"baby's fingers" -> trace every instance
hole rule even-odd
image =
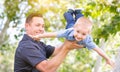
[[[75,43],[76,48],[83,48],[84,46],[85,45],[80,45]]]

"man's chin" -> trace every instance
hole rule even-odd
[[[37,33],[35,34],[33,35],[35,36],[40,34],[41,33]]]
[[[35,40],[39,42],[41,39],[37,40]]]
[[[35,35],[44,34],[42,33],[36,33]]]

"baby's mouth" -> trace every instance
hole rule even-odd
[[[79,38],[76,38],[77,41],[81,41],[83,39]]]

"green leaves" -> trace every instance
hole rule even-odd
[[[10,21],[15,20],[16,19],[16,15],[18,11],[19,13],[19,9],[18,4],[21,2],[18,0],[5,0],[4,4],[5,8],[5,11],[3,11],[7,14],[6,15]]]
[[[9,29],[10,26],[11,28],[11,23],[13,28],[20,28],[22,29],[17,29],[15,30],[20,30],[20,32],[12,36],[18,41],[15,42],[18,42],[25,31],[21,26],[24,25],[23,21],[24,21],[23,19],[32,12],[38,12],[42,14],[45,20],[45,30],[50,32],[51,31],[55,31],[63,29],[65,29],[66,22],[63,16],[64,12],[66,12],[68,8],[83,8],[83,14],[93,22],[93,26],[92,35],[94,39],[94,41],[98,44],[100,44],[100,40],[103,39],[107,41],[105,42],[110,41],[115,42],[115,43],[117,46],[114,47],[114,44],[109,43],[108,44],[109,47],[113,46],[113,48],[116,48],[119,46],[120,46],[120,44],[116,43],[115,41],[117,40],[119,43],[119,36],[116,37],[118,38],[112,39],[114,36],[120,32],[120,13],[118,10],[120,7],[119,0],[97,0],[56,0],[5,0],[4,5],[3,11],[0,15],[0,19],[2,19],[2,21],[5,21],[5,18],[8,19],[8,22],[6,22],[7,24],[0,24],[2,26],[0,29],[2,29],[7,25],[7,29]],[[94,65],[95,60],[88,56],[92,53],[85,49],[81,49],[83,50],[76,50],[69,54],[68,58],[67,58],[59,70],[59,72],[91,72],[92,69]],[[4,38],[0,38],[3,39],[5,38],[5,40],[2,40],[7,44],[2,45],[0,49],[0,57],[6,58],[2,61],[0,61],[0,63],[6,61],[7,61],[6,64],[4,62],[3,65],[5,68],[1,70],[3,71],[5,69],[7,69],[11,71],[9,67],[7,65],[9,61],[9,57],[11,56],[6,56],[7,52],[9,55],[13,55],[13,52],[16,47],[16,46],[8,44],[10,43],[7,38],[9,37],[7,31],[6,31],[4,32],[5,36],[0,36]],[[63,39],[59,39],[59,41],[63,42],[65,40]],[[71,59],[72,57],[74,61],[73,60],[71,64],[70,58]],[[25,4],[23,3],[22,5],[22,2],[25,2]],[[53,40],[55,39],[51,39],[49,41]],[[10,59],[13,61],[13,58]],[[9,33],[11,33],[11,34],[15,31]],[[8,60],[4,60],[7,58]],[[111,48],[108,49],[112,50]],[[108,38],[111,37],[111,39]],[[20,18],[21,15],[21,20]],[[88,64],[87,66],[85,65]],[[22,7],[22,11],[21,9]],[[6,70],[5,72],[7,72]],[[25,5],[27,6],[24,6]],[[15,48],[12,48],[13,47]],[[11,63],[12,65],[12,62]]]

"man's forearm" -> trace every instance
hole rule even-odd
[[[53,57],[51,59],[47,60],[45,60],[36,65],[36,67],[39,71],[46,72],[55,72],[56,70],[63,61],[64,60],[66,56],[69,51],[69,49],[64,43],[61,47],[61,51]]]
[[[65,50],[65,48],[63,48],[59,54],[56,54],[58,55],[51,60],[52,62],[50,62],[54,64],[54,67],[52,67],[54,71],[55,70],[56,70],[63,61],[68,53],[69,51],[70,50]],[[52,60],[53,60],[54,61],[52,61]]]
[[[70,50],[79,48],[80,47],[77,43],[76,45],[76,42],[73,42],[66,40],[62,46],[60,47],[61,49],[60,50],[55,56],[48,60],[45,60],[36,65],[36,68],[41,71],[44,72],[55,72],[56,70],[63,61]]]
[[[56,71],[56,70],[63,61],[64,60],[66,56],[69,51],[69,50],[64,47],[62,47],[61,51],[55,56],[52,58],[47,62],[47,66],[46,67],[48,71],[46,72],[52,72]]]

